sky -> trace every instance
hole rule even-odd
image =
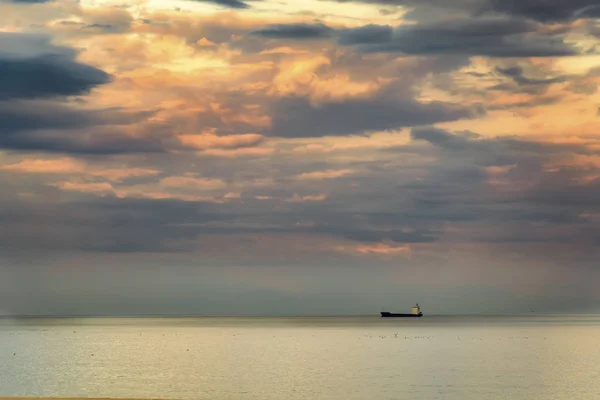
[[[593,0],[201,0],[0,0],[0,315],[134,315],[145,314],[276,315],[378,314],[380,310],[407,311],[418,301],[425,314],[487,314],[600,312],[600,99],[600,6]]]

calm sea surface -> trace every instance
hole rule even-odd
[[[0,320],[0,396],[128,397],[178,399],[275,399],[279,400],[314,399],[600,399],[600,316],[536,316],[527,317],[444,317],[426,316],[420,319],[382,319],[374,317],[294,318],[157,318]]]

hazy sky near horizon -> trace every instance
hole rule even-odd
[[[428,313],[487,313],[600,311],[600,246],[600,7],[595,0],[312,0],[295,1],[251,0],[139,0],[124,2],[109,0],[2,0],[0,8],[0,314],[163,314],[167,313],[258,314],[377,313],[382,306],[407,310],[417,300]]]

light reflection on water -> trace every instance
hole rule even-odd
[[[201,318],[132,318],[0,319],[0,396],[59,396],[201,399],[546,399],[600,399],[600,315],[550,316],[533,315],[522,317],[482,317],[426,316],[420,319],[383,319],[375,317]]]

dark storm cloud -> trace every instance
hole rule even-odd
[[[505,57],[550,57],[569,56],[578,54],[578,50],[570,45],[566,44],[560,37],[547,35],[537,32],[538,28],[537,24],[523,20],[495,19],[458,19],[396,27],[391,35],[385,35],[383,27],[377,27],[379,41],[374,40],[374,28],[359,28],[343,32],[340,37],[340,44],[358,44],[357,48],[361,51],[367,53],[394,52],[417,55],[438,54],[454,54],[474,56]]]
[[[388,42],[392,40],[393,28],[386,25],[374,25],[372,24],[361,27],[342,31],[339,38],[339,44],[344,45],[349,45],[364,44]]]
[[[333,29],[322,24],[309,25],[303,24],[274,25],[255,31],[250,35],[281,39],[310,39],[336,37],[339,45],[354,46],[359,51],[365,53],[400,53],[412,55],[453,55],[503,57],[556,57],[577,55],[581,51],[564,41],[562,36],[555,33],[551,34],[543,32],[539,23],[522,19],[494,18],[453,18],[440,21],[394,27],[378,25],[370,25],[349,29]]]
[[[590,17],[595,18],[600,17],[600,6],[596,0],[572,0],[568,1],[560,0],[488,0],[485,6],[494,11],[501,12],[512,15],[522,16],[542,21],[559,21]]]
[[[362,134],[367,131],[377,131],[395,129],[411,126],[422,125],[472,118],[481,114],[482,110],[454,105],[449,103],[437,102],[422,104],[410,99],[402,100],[387,99],[382,97],[371,100],[352,99],[340,102],[332,102],[317,106],[312,106],[307,98],[285,98],[271,105],[272,127],[268,134],[277,137],[312,137]]]
[[[77,63],[71,60],[51,55],[45,55],[24,60],[17,60],[3,59],[0,52],[0,100],[23,98],[37,98],[64,95],[78,95],[86,93],[96,86],[109,81],[109,74],[93,67]]]
[[[268,26],[262,29],[251,32],[251,35],[265,37],[265,38],[282,39],[307,39],[324,38],[332,36],[335,30],[323,24],[278,24]]]
[[[583,18],[600,18],[600,6],[596,0],[576,0],[572,1],[556,0],[334,0],[341,3],[352,2],[388,6],[403,6],[412,8],[431,7],[438,7],[461,10],[466,13],[475,16],[481,15],[485,13],[501,13],[512,16],[523,17],[545,22],[573,20]]]
[[[103,71],[91,66],[75,62],[76,52],[69,48],[55,46],[51,44],[49,38],[42,36],[2,32],[0,36],[0,100],[23,98],[39,98],[56,96],[79,95],[87,93],[96,86],[109,82],[110,76]]]

